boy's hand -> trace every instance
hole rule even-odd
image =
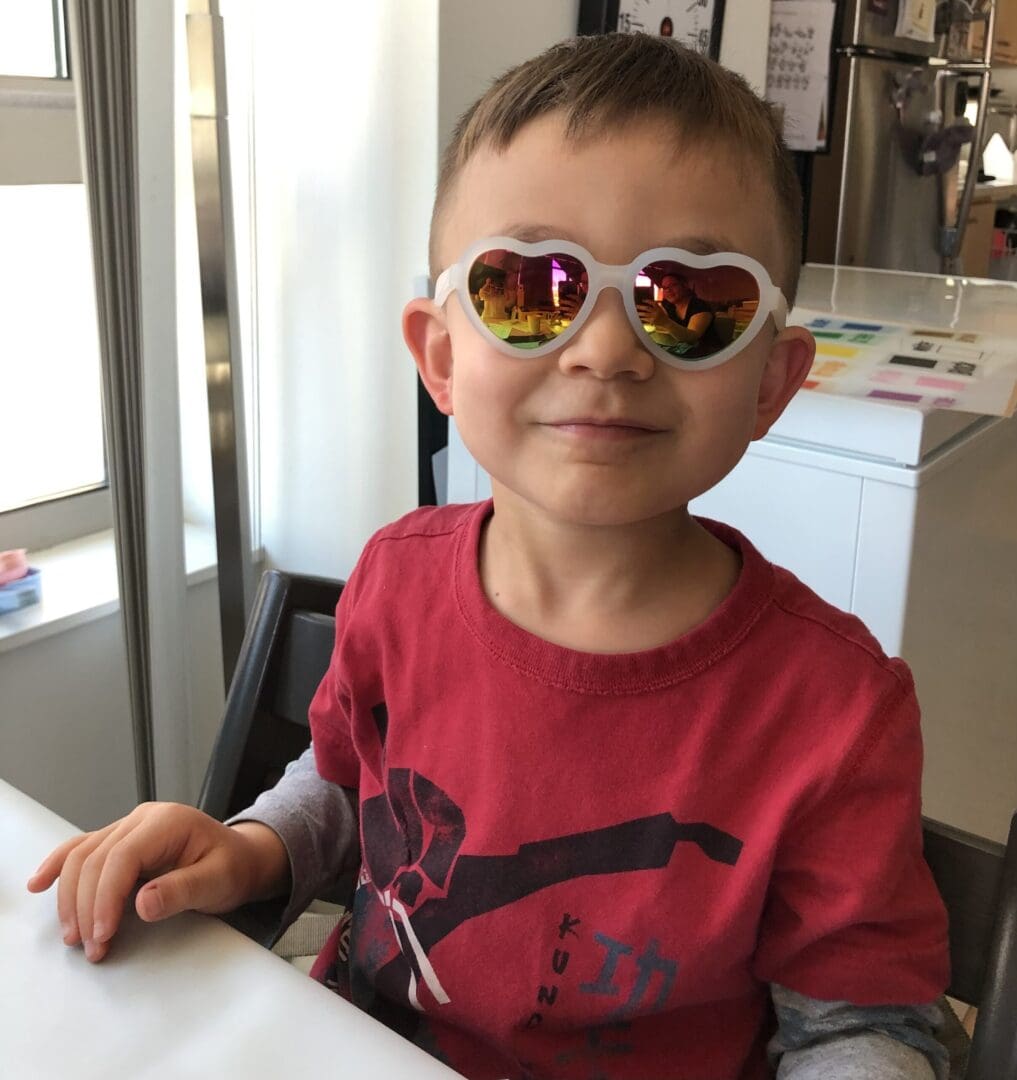
[[[100,830],[72,838],[53,850],[27,884],[30,892],[43,892],[59,877],[57,907],[66,945],[83,943],[89,961],[102,960],[120,923],[126,901],[139,879],[150,879],[137,893],[135,907],[142,920],[155,922],[187,909],[213,914],[229,911],[247,902],[285,892],[289,876],[288,856],[280,837],[269,827],[251,821],[228,827],[191,806],[168,803],[145,803],[124,818]]]

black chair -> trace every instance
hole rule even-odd
[[[273,571],[264,573],[244,638],[198,804],[199,808],[221,821],[250,805],[261,792],[275,785],[288,763],[299,756],[309,746],[308,706],[328,666],[334,642],[334,611],[345,582]]]
[[[996,843],[928,819],[924,820],[924,849],[926,858],[948,911],[952,977],[948,995],[978,1008],[965,1080],[1017,1080],[1017,813],[1012,819],[1007,846]]]

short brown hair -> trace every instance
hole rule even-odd
[[[798,176],[783,140],[777,116],[740,76],[670,39],[643,34],[614,33],[565,40],[502,75],[459,120],[442,158],[431,225],[431,274],[437,274],[437,237],[442,215],[459,172],[483,143],[504,151],[525,123],[554,111],[563,111],[566,138],[576,141],[606,129],[617,129],[645,115],[662,114],[672,121],[676,135],[695,141],[713,139],[728,143],[759,160],[770,173],[780,225],[786,240],[782,287],[793,304],[800,269],[802,240],[802,199]]]

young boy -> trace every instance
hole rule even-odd
[[[185,806],[151,805],[53,852],[29,885],[38,892],[60,876],[58,906],[67,941],[101,960],[139,876],[138,914],[153,920],[186,908],[216,912],[279,895],[284,926],[346,866],[361,866],[347,962],[333,938],[314,973],[469,1077],[758,1078],[777,1070],[785,1078],[944,1078],[944,1060],[932,1034],[947,973],[945,915],[921,855],[919,719],[910,674],[852,617],[832,609],[728,527],[691,518],[687,503],[719,481],[778,417],[808,372],[815,346],[807,330],[783,325],[800,267],[800,195],[772,116],[739,78],[661,38],[619,35],[565,42],[502,77],[461,121],[443,162],[431,232],[436,298],[408,304],[403,329],[425,385],[492,479],[493,503],[417,510],[371,539],[340,600],[333,662],[311,706],[313,748],[237,822],[224,826]],[[738,309],[732,338],[693,358],[639,319],[634,291],[678,273],[713,310]],[[517,289],[522,316],[484,321],[470,301],[469,284],[488,273]]]

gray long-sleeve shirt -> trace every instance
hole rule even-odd
[[[861,1007],[846,1002],[822,1001],[774,984],[771,993],[779,1027],[768,1049],[778,1080],[948,1080],[950,1069],[946,1050],[934,1035],[943,1018],[937,1004]],[[227,822],[257,821],[274,829],[288,851],[292,882],[290,895],[246,907],[229,918],[231,923],[265,945],[272,945],[314,898],[329,898],[357,869],[360,859],[356,793],[320,778],[311,748],[290,765],[276,787],[260,795],[253,805]]]

